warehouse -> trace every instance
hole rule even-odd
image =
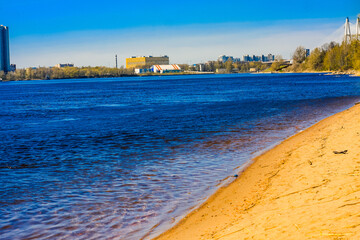
[[[153,65],[152,68],[151,66],[152,72],[157,73],[171,73],[180,72],[181,70],[181,69],[177,64],[173,64],[171,65]]]

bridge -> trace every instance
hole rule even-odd
[[[347,16],[344,27],[345,28],[344,37],[344,41],[349,43],[353,39],[355,39],[360,40],[360,17],[357,17],[355,28],[355,34],[352,35],[351,33],[350,22],[348,17]]]

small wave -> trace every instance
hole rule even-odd
[[[96,106],[103,107],[126,107],[130,105],[127,104],[101,104]]]
[[[70,121],[75,121],[80,119],[70,118],[65,118],[65,119],[51,120],[48,122],[55,122]]]

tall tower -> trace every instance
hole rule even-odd
[[[350,43],[351,41],[351,37],[350,26],[349,19],[347,16],[345,24],[345,30],[344,39],[345,43]]]
[[[356,27],[356,39],[359,40],[360,40],[360,17],[357,18]]]
[[[115,67],[118,68],[118,66],[117,55],[115,55]]]
[[[10,63],[9,44],[9,28],[5,26],[1,25],[0,26],[0,71],[9,72],[10,70]]]

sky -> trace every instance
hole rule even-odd
[[[20,68],[35,66],[52,66],[58,63],[73,63],[77,66],[100,66],[115,67],[115,54],[118,54],[119,65],[124,65],[127,57],[142,55],[151,56],[169,55],[171,63],[184,63],[191,64],[215,60],[221,55],[240,57],[244,55],[258,55],[271,53],[289,59],[297,46],[303,46],[312,49],[332,40],[341,41],[346,16],[354,24],[360,11],[360,0],[337,1],[333,0],[273,1],[263,0],[251,1],[235,0],[217,1],[213,0],[183,1],[138,1],[106,0],[97,1],[89,0],[15,0],[0,4],[0,23],[10,28],[10,49],[11,63],[15,63]]]

